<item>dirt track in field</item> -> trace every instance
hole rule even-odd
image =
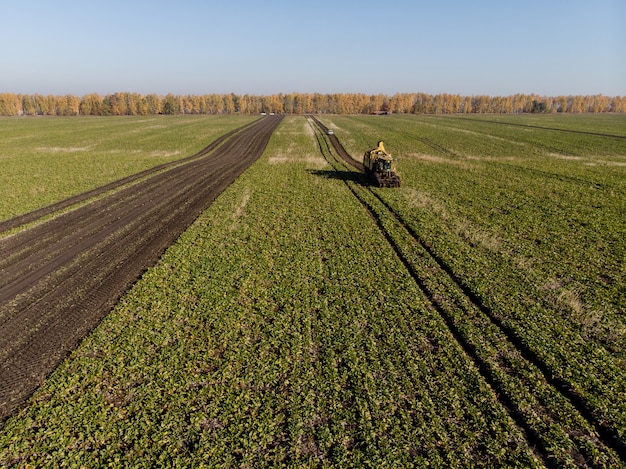
[[[58,364],[101,320],[111,309],[122,295],[161,255],[213,200],[262,154],[272,133],[282,119],[278,116],[263,118],[226,135],[195,155],[185,160],[167,164],[80,195],[30,214],[0,223],[0,232],[32,222],[98,195],[102,198],[0,240],[0,395],[0,423],[28,398]]]

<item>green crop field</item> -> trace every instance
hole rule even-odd
[[[350,168],[335,161],[324,136],[307,117],[285,117],[262,157],[219,198],[144,275],[97,328],[48,379],[27,404],[0,428],[0,464],[17,466],[254,467],[625,467],[626,407],[626,115],[544,116],[320,116],[354,157],[382,141],[397,159],[403,187],[392,189],[369,188]],[[245,121],[221,117],[217,120],[190,120],[215,137]],[[182,148],[173,129],[161,147],[186,157],[205,143]],[[74,148],[89,146],[58,130],[58,141],[32,147]],[[56,191],[66,195],[83,189],[61,180]],[[42,183],[21,177],[22,195]],[[159,145],[144,149],[144,162]],[[130,121],[117,120],[121,134]],[[42,198],[32,206],[55,200]]]
[[[433,245],[467,281],[489,301],[499,294],[504,294],[503,302],[510,303],[512,292],[520,297],[519,301],[536,303],[539,308],[549,308],[579,329],[585,337],[607,348],[619,360],[626,358],[626,331],[624,322],[626,269],[626,116],[585,116],[496,117],[450,118],[415,117],[386,119],[336,117],[328,121],[352,155],[361,155],[362,148],[373,147],[377,138],[384,138],[388,148],[400,158],[400,170],[406,183],[401,191],[382,191],[385,198],[425,240]],[[514,292],[499,287],[498,283],[510,285],[515,282]]]
[[[222,134],[254,119],[254,117],[214,116],[152,116],[138,117],[0,118],[0,220],[30,211],[145,169],[194,154]]]

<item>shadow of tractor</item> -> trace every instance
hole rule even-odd
[[[367,180],[364,175],[358,172],[353,171],[331,170],[308,170],[309,173],[314,175],[328,179],[336,179],[344,181],[349,181],[363,185],[369,185]]]

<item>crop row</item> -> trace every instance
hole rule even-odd
[[[594,424],[589,423],[568,398],[535,363],[531,353],[529,358],[526,348],[510,336],[499,320],[467,291],[455,276],[403,221],[395,215],[392,208],[378,195],[360,183],[348,178],[346,182],[360,202],[371,211],[379,225],[413,277],[444,319],[458,342],[465,348],[485,377],[497,391],[502,402],[522,428],[526,429],[528,438],[542,449],[546,463],[560,467],[576,467],[581,464],[605,467],[617,467],[621,464],[618,455],[599,440]],[[345,169],[344,163],[329,156],[329,160],[339,170]],[[609,434],[609,446],[613,443]]]
[[[358,155],[355,144],[370,135],[384,136],[400,158],[400,169],[407,183],[407,190],[390,192],[385,198],[426,240],[471,277],[483,274],[490,282],[493,275],[503,275],[502,281],[524,296],[536,301],[578,327],[584,338],[598,343],[618,359],[624,359],[626,328],[622,312],[626,306],[626,299],[621,287],[626,281],[623,259],[626,258],[626,214],[623,202],[626,196],[626,139],[615,149],[615,140],[609,137],[603,151],[612,153],[596,159],[593,155],[579,155],[578,159],[558,158],[530,143],[521,146],[514,142],[487,154],[472,154],[462,149],[477,145],[486,149],[495,136],[509,131],[513,126],[491,123],[493,136],[477,133],[472,120],[444,118],[443,122],[454,121],[438,129],[432,124],[442,120],[425,117],[388,120],[359,118],[349,119],[337,117],[332,120],[343,127],[336,130],[349,151]],[[458,156],[445,155],[419,141],[427,138]],[[544,135],[554,131],[534,129],[535,139],[541,143]],[[559,146],[572,153],[565,134]],[[464,140],[463,148],[451,143]]]
[[[27,407],[6,422],[0,432],[0,462],[9,465],[112,465],[247,466],[261,467],[287,463],[294,466],[397,467],[541,466],[525,438],[472,361],[387,242],[384,235],[335,172],[320,156],[316,140],[304,118],[285,118],[270,142],[265,155],[228,189],[166,253],[158,265],[149,270],[102,323],[35,394]]]
[[[599,204],[592,215],[584,209],[587,196],[597,190],[578,181],[546,179],[535,181],[527,173],[510,169],[506,173],[488,161],[477,162],[461,157],[436,159],[420,154],[415,159],[404,158],[401,164],[403,179],[404,191],[380,191],[378,195],[385,205],[398,215],[403,223],[440,262],[454,277],[459,286],[470,293],[521,352],[534,363],[549,382],[563,389],[562,393],[604,436],[605,441],[624,456],[625,372],[620,353],[624,349],[609,342],[615,337],[623,342],[623,320],[619,313],[624,297],[619,288],[601,292],[597,305],[605,307],[600,320],[618,327],[611,329],[612,336],[603,336],[599,330],[590,331],[583,315],[593,313],[554,281],[550,284],[533,263],[541,261],[554,272],[576,276],[581,285],[593,285],[600,275],[610,277],[624,275],[619,257],[623,249],[623,220],[616,216],[619,212],[619,202],[612,199],[616,192],[624,193],[623,184],[614,184],[614,193],[595,195]],[[554,223],[560,244],[537,233],[529,246],[522,234],[532,223],[536,230],[548,231],[550,222],[563,215],[563,206],[577,207],[577,222],[593,224],[593,229],[572,233],[571,226]],[[416,120],[411,131],[402,130],[402,123],[394,121],[401,129],[395,133],[389,129],[390,122],[382,121],[381,127],[406,150],[406,139],[417,140],[426,133]],[[590,256],[588,242],[616,236],[606,257]],[[520,217],[520,209],[506,221],[506,208],[516,210],[515,197],[524,199],[533,218]],[[604,180],[615,182],[621,169],[617,166],[595,173]],[[557,265],[553,250],[565,250],[557,256],[571,257],[566,265]],[[492,350],[492,360],[502,360],[505,354],[498,346]],[[352,127],[351,138],[358,139],[366,125],[359,128]],[[567,415],[567,406],[553,401],[554,409]],[[549,288],[562,290],[556,299],[550,297]],[[581,424],[567,418],[572,432]],[[608,269],[597,271],[594,262],[602,262]],[[499,367],[515,369],[506,359]],[[557,202],[551,211],[544,198]],[[371,120],[366,124],[379,131],[378,124]],[[338,133],[342,134],[337,119],[333,119]],[[443,147],[448,141],[442,137],[438,141]],[[612,155],[617,161],[626,153]],[[572,311],[562,311],[565,303]],[[479,336],[477,346],[484,346]],[[527,163],[520,154],[521,165]],[[488,211],[499,204],[499,210]],[[546,244],[542,250],[534,246]]]
[[[146,169],[193,154],[205,146],[213,139],[255,118],[249,117],[152,116],[148,118],[130,117],[95,117],[0,119],[0,220],[16,216]]]

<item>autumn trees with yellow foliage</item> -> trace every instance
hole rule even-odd
[[[626,112],[626,97],[610,97],[602,95],[545,97],[533,94],[518,94],[510,96],[463,96],[456,94],[401,93],[390,96],[382,94],[370,95],[359,93],[322,94],[318,93],[282,93],[268,96],[224,94],[186,95],[161,95],[120,92],[103,96],[93,93],[80,97],[72,95],[59,96],[27,95],[7,93],[0,93],[0,116],[34,115],[56,115],[60,116],[83,115],[103,116],[108,115],[201,114],[259,114],[263,112],[281,114],[361,114],[384,113],[417,114],[494,113],[523,113],[540,112],[581,113]]]

